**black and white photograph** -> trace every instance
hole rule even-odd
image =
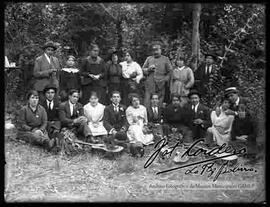
[[[266,204],[265,160],[266,154],[266,106],[265,102],[266,32],[265,3],[183,2],[12,2],[5,1],[4,6],[4,91],[4,199],[6,203],[53,203],[82,202],[86,203],[137,202],[222,203],[253,203]]]

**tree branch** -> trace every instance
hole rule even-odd
[[[113,18],[114,21],[118,21],[118,18],[114,17],[114,15],[112,15],[110,11],[105,7],[103,3],[99,3],[99,4],[111,18]]]

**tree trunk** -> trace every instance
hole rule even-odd
[[[201,4],[199,3],[195,3],[193,7],[193,23],[192,40],[192,56],[194,57],[193,66],[193,70],[196,71],[198,66],[199,53],[200,49],[200,44],[199,27],[200,20],[201,8]]]
[[[121,23],[122,25],[122,20],[118,20],[116,23],[117,40],[117,51],[120,51],[123,45],[122,32]]]

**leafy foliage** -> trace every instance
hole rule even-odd
[[[162,3],[75,3],[6,3],[5,8],[5,49],[10,61],[18,63],[22,69],[22,73],[8,73],[7,94],[18,94],[22,88],[27,89],[25,82],[29,83],[28,89],[31,87],[31,76],[35,58],[42,52],[40,47],[48,40],[52,40],[58,44],[57,55],[63,65],[68,54],[74,54],[79,60],[87,55],[89,43],[96,42],[100,47],[102,57],[106,58],[110,49],[115,48],[120,51],[127,48],[135,52],[135,59],[141,66],[150,52],[150,46],[153,41],[160,41],[163,45],[163,54],[169,57],[173,64],[177,54],[182,54],[188,59],[188,65],[192,68],[191,46],[192,28],[192,5],[179,3],[168,4]],[[208,91],[205,101],[208,105],[214,106],[221,95],[224,88],[233,85],[238,86],[243,95],[251,99],[251,110],[259,117],[263,117],[265,112],[264,107],[260,107],[264,101],[265,41],[265,22],[264,5],[256,4],[212,4],[202,4],[202,10],[200,20],[200,43],[201,51],[199,63],[203,61],[202,52],[215,52],[219,58],[216,65],[220,66],[219,73],[210,84],[212,89]],[[253,17],[246,27],[247,20]]]

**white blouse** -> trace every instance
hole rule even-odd
[[[140,82],[140,81],[143,77],[143,72],[140,66],[137,62],[132,61],[131,63],[127,63],[126,61],[122,62],[120,64],[122,67],[122,76],[127,79],[131,77],[129,76],[134,72],[138,73],[136,74],[138,75],[134,78],[132,79],[138,83]]]

